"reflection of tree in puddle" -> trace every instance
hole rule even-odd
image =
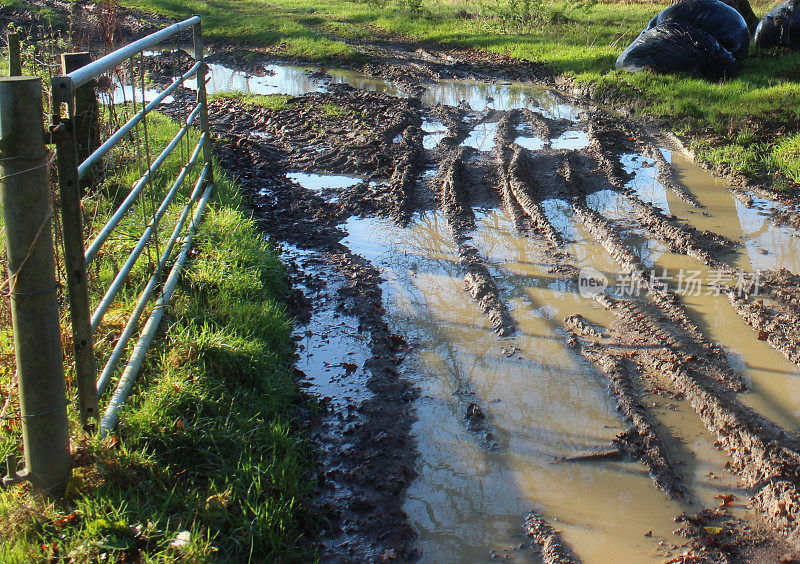
[[[641,562],[640,527],[670,534],[671,518],[682,509],[676,504],[665,503],[645,473],[634,464],[552,465],[551,458],[608,443],[622,426],[606,394],[604,381],[585,363],[564,346],[564,338],[553,323],[568,312],[575,312],[581,298],[546,270],[533,242],[510,231],[508,220],[496,211],[478,213],[478,226],[471,241],[484,252],[522,330],[512,339],[501,339],[492,332],[484,316],[463,289],[461,266],[443,215],[437,212],[422,215],[405,231],[375,219],[353,229],[348,244],[383,266],[387,285],[387,307],[392,323],[416,343],[411,376],[423,390],[416,407],[420,418],[415,428],[421,454],[420,477],[411,485],[407,507],[420,533],[424,554],[447,561],[484,559],[490,550],[517,544],[510,533],[519,527],[521,518],[533,505],[567,522],[567,537],[589,562],[615,548],[623,562]],[[503,449],[488,452],[478,436],[465,429],[464,412],[472,400],[485,408]],[[653,508],[642,522],[640,504]]]

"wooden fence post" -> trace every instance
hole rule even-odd
[[[63,491],[71,475],[67,405],[58,306],[47,164],[42,113],[41,79],[37,77],[0,78],[0,197],[2,201],[9,275],[8,292],[10,296],[26,469],[23,475],[38,488],[50,494],[58,495]]]
[[[75,139],[78,163],[83,162],[99,144],[99,129],[98,125],[99,111],[93,81],[88,84],[74,90],[73,132]],[[66,75],[92,62],[90,53],[86,52],[61,54],[62,75]],[[81,181],[81,196],[93,182],[94,176],[91,170]]]
[[[56,148],[64,249],[64,258],[69,292],[70,310],[80,419],[84,430],[91,430],[96,427],[98,416],[98,401],[92,332],[84,250],[83,223],[78,168],[78,160],[74,128],[75,119],[69,119],[64,130],[57,139]],[[57,77],[53,79],[53,102],[56,106],[59,100],[71,101],[73,97],[72,81],[65,77]]]
[[[9,33],[7,37],[9,61],[9,76],[22,76],[21,57],[21,50],[19,34],[17,33]]]
[[[213,159],[209,121],[207,105],[206,78],[206,66],[204,62],[204,44],[202,32],[202,23],[197,23],[193,28],[193,39],[195,60],[203,64],[198,71],[196,76],[197,86],[197,102],[202,105],[200,112],[201,132],[206,134],[203,147],[204,162],[209,164],[208,182],[213,182],[213,168],[211,164]]]

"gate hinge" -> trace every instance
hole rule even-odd
[[[45,145],[51,145],[67,139],[69,134],[72,130],[71,119],[62,119],[59,123],[51,125],[49,127],[44,133],[44,139]]]
[[[17,465],[17,461],[15,455],[9,455],[6,460],[7,469],[6,470],[7,475],[2,480],[0,484],[3,487],[9,487],[26,481],[30,478],[26,469],[21,472],[18,472]]]

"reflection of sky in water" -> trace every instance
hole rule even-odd
[[[297,96],[312,92],[324,91],[326,82],[308,75],[320,69],[313,67],[307,67],[284,65],[264,65],[268,75],[257,76],[241,71],[234,70],[219,64],[210,64],[208,75],[210,79],[207,88],[209,94],[228,92],[240,92],[265,95],[274,94],[284,94]],[[380,92],[402,97],[407,96],[387,82],[377,79],[373,79],[358,72],[334,69],[326,69],[333,83],[348,83],[357,89]],[[187,87],[196,89],[196,81],[187,81]]]
[[[621,161],[625,170],[630,173],[634,173],[633,178],[625,185],[634,190],[640,199],[656,206],[665,213],[670,213],[668,200],[665,187],[657,180],[658,174],[658,169],[653,160],[649,159],[637,154],[626,154],[621,157]],[[652,166],[644,167],[643,163],[651,164]]]
[[[424,119],[422,124],[423,138],[423,147],[426,149],[434,149],[439,143],[447,134],[447,128],[443,123],[436,121]]]
[[[472,110],[478,112],[488,109],[505,110],[527,108],[540,111],[549,117],[576,120],[581,112],[579,108],[561,102],[556,95],[544,89],[522,84],[504,84],[466,80],[454,80],[446,79],[430,85],[426,85],[426,91],[423,96],[423,103],[431,107],[437,103],[456,106],[463,102],[467,103]]]
[[[297,324],[293,332],[301,351],[295,365],[305,373],[308,380],[311,384],[310,391],[321,397],[329,397],[333,404],[342,407],[346,405],[349,399],[360,400],[366,399],[372,395],[366,385],[366,372],[364,368],[367,360],[371,355],[368,338],[359,328],[359,320],[330,309],[317,308],[308,324]],[[316,272],[315,268],[304,265],[305,259],[312,253],[284,244],[281,253],[290,257],[307,272]],[[348,370],[343,366],[343,361],[356,366]]]
[[[742,238],[753,270],[786,268],[795,273],[800,273],[800,240],[793,229],[774,224],[771,219],[764,215],[764,211],[753,208],[749,208],[737,199],[733,199],[742,228],[743,234]],[[766,254],[758,251],[759,248],[764,249]]]
[[[473,111],[482,111],[488,108],[497,109],[528,108],[538,110],[550,117],[577,120],[580,113],[579,109],[561,102],[556,95],[544,89],[522,84],[500,84],[468,80],[443,80],[433,84],[427,84],[422,99],[424,105],[432,106],[438,103],[456,106],[463,102],[467,103]],[[256,94],[280,94],[299,95],[324,89],[324,83],[309,77],[307,73],[317,71],[319,67],[306,67],[286,65],[265,65],[267,71],[274,72],[273,76],[256,76],[240,71],[236,71],[218,64],[210,64],[208,92],[212,93],[237,91]],[[348,83],[357,89],[380,92],[399,97],[409,96],[389,82],[353,71],[338,69],[325,69],[334,83]],[[196,88],[196,82],[187,80],[187,87]]]
[[[564,149],[577,150],[585,148],[589,145],[588,133],[578,130],[570,130],[565,132],[560,136],[551,141],[551,147],[554,149]]]
[[[435,562],[490,560],[489,550],[501,551],[520,542],[514,535],[525,512],[534,506],[560,519],[559,525],[587,563],[596,562],[614,546],[621,562],[642,562],[641,537],[650,528],[668,536],[679,509],[652,486],[646,473],[633,463],[553,466],[552,457],[610,443],[620,424],[602,379],[567,348],[557,322],[583,302],[593,313],[605,315],[593,300],[583,300],[556,275],[548,273],[535,244],[515,232],[502,211],[478,209],[472,243],[483,252],[521,329],[514,339],[499,339],[491,330],[487,318],[463,287],[463,270],[441,211],[417,215],[406,230],[384,220],[366,218],[347,221],[348,236],[342,243],[381,267],[386,283],[386,310],[393,330],[406,336],[415,346],[405,363],[405,375],[420,388],[421,396],[414,404],[419,418],[413,427],[420,453],[417,478],[410,485],[406,508],[420,536],[425,561]],[[498,450],[490,451],[482,444],[483,434],[469,431],[462,420],[468,404],[475,401],[488,413]],[[537,562],[539,557],[528,551],[513,551],[515,561]],[[635,519],[643,503],[649,508],[647,518]]]
[[[546,216],[550,222],[561,235],[563,237],[568,240],[574,240],[577,236],[574,223],[571,219],[573,213],[572,208],[569,203],[564,200],[556,199],[547,199],[540,202],[543,208]]]
[[[114,91],[111,94],[112,102],[116,104],[131,103],[135,97],[137,104],[141,104],[143,96],[145,102],[149,102],[159,96],[163,90],[145,88],[144,93],[140,87],[136,87],[134,93],[134,87],[128,84],[115,83]],[[172,103],[175,99],[171,96],[167,96],[162,103],[167,104]]]
[[[311,191],[319,191],[325,189],[342,189],[351,187],[363,181],[362,179],[343,175],[322,174],[295,172],[293,173],[287,173],[286,177],[292,181]]]
[[[537,137],[520,136],[516,138],[515,142],[522,147],[532,151],[536,151],[540,150],[544,147],[546,143],[541,139]]]
[[[491,151],[495,145],[495,137],[497,133],[498,122],[490,122],[477,124],[464,141],[463,145],[474,148],[480,151]]]

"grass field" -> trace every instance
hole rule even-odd
[[[180,18],[199,11],[208,36],[231,43],[264,48],[275,54],[324,62],[356,63],[361,57],[345,40],[368,41],[377,36],[421,40],[499,52],[516,58],[544,62],[554,71],[592,88],[598,97],[620,104],[634,103],[639,113],[659,118],[676,132],[687,135],[699,156],[724,172],[742,173],[751,177],[779,176],[777,187],[788,187],[799,181],[800,157],[798,153],[800,121],[800,54],[786,51],[751,53],[738,77],[719,83],[678,76],[634,75],[614,71],[614,61],[619,53],[666,4],[644,2],[622,3],[529,0],[527,12],[523,0],[489,0],[482,2],[455,0],[395,0],[390,2],[341,0],[320,3],[310,0],[217,0],[201,4],[184,0],[124,0],[128,6]],[[772,6],[762,2],[752,5],[759,17]],[[533,15],[527,21],[520,18],[524,13]]]
[[[23,487],[0,491],[0,562],[24,562],[71,558],[76,561],[170,560],[205,561],[305,561],[315,558],[304,534],[314,528],[307,507],[310,455],[303,443],[296,418],[303,401],[291,376],[290,322],[280,300],[285,291],[283,270],[275,250],[263,241],[230,180],[218,174],[217,191],[197,241],[197,250],[123,417],[119,435],[104,441],[72,431],[78,465],[65,502],[59,504],[33,499]],[[800,54],[787,52],[752,53],[739,76],[718,84],[684,77],[624,74],[612,70],[616,56],[664,5],[651,3],[543,2],[472,2],[459,0],[315,1],[307,0],[124,0],[125,5],[178,18],[200,12],[207,37],[225,42],[259,48],[278,55],[328,63],[357,63],[363,58],[347,41],[369,41],[377,37],[428,41],[501,53],[515,58],[544,62],[554,71],[591,88],[598,98],[636,106],[638,113],[658,118],[678,133],[688,135],[700,157],[726,171],[776,179],[776,187],[794,189],[800,181]],[[138,175],[128,149],[101,190],[84,202],[86,211],[99,220],[108,215]],[[0,400],[11,414],[16,412],[13,354],[7,308],[0,308]],[[141,268],[100,331],[99,356],[106,355],[146,278]],[[107,284],[135,241],[123,236],[112,243],[91,276],[96,290]],[[4,419],[0,423],[0,460],[21,450],[19,422]],[[151,132],[163,142],[173,134],[176,126],[164,116],[153,115]],[[279,107],[287,98],[243,98],[243,102]],[[120,230],[123,235],[143,221],[134,215]],[[169,162],[165,175],[177,173],[178,162]],[[772,6],[757,3],[754,8],[759,16]],[[19,0],[0,0],[0,4],[26,6]],[[62,330],[70,334],[65,315]],[[0,57],[0,73],[7,68]]]
[[[300,437],[296,420],[304,403],[292,374],[291,325],[281,301],[286,289],[283,269],[274,249],[264,241],[245,210],[234,184],[218,171],[215,195],[197,237],[196,249],[129,402],[124,409],[118,434],[106,440],[83,434],[71,412],[75,472],[64,502],[54,503],[33,498],[23,486],[0,491],[0,562],[70,561],[270,561],[306,561],[315,557],[302,535],[312,526],[306,505],[311,457]],[[146,210],[134,206],[89,274],[96,301],[134,245]],[[107,178],[101,189],[84,199],[85,214],[99,225],[125,195],[139,172],[129,147],[115,155],[117,174]],[[96,354],[102,361],[108,354],[149,275],[146,255],[114,307],[108,312],[96,336]],[[10,322],[5,305],[0,326],[0,397],[10,415],[18,411]],[[21,451],[20,421],[6,420],[0,426],[0,459]],[[154,113],[149,120],[152,146],[163,146],[178,128],[169,118]],[[172,158],[154,185],[154,202],[162,196],[180,167],[178,157]],[[68,318],[63,310],[62,335],[69,335]],[[180,206],[175,204],[168,214],[174,221]],[[69,385],[75,371],[67,358]],[[187,181],[183,199],[192,187]],[[172,229],[166,217],[163,230]]]

